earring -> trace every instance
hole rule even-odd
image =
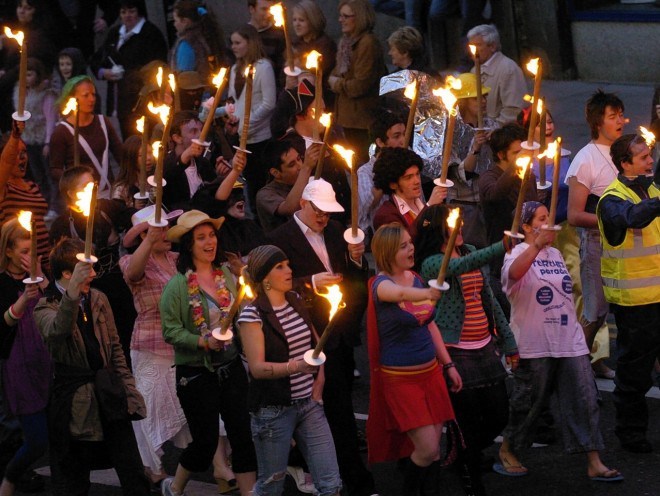
[[[272,289],[272,287],[269,281],[264,281],[264,288],[267,292],[268,291]]]

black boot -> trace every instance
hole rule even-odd
[[[438,496],[440,494],[440,478],[441,462],[435,461],[427,468],[426,475],[423,480],[420,492],[420,496]]]
[[[481,477],[480,467],[477,464],[461,462],[459,466],[459,473],[462,486],[465,492],[466,496],[486,496],[486,494]]]
[[[428,467],[421,467],[415,464],[412,460],[408,460],[404,473],[403,487],[401,492],[402,496],[420,496],[420,491],[423,486],[428,471]]]

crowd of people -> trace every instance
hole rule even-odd
[[[125,495],[184,495],[192,474],[212,469],[220,493],[240,492],[241,496],[282,494],[287,474],[304,494],[377,496],[379,486],[362,457],[352,400],[356,347],[366,338],[370,365],[370,402],[366,436],[369,462],[399,461],[405,495],[437,494],[442,467],[454,464],[466,495],[484,495],[484,452],[501,433],[504,438],[491,469],[505,477],[528,475],[522,460],[540,424],[562,436],[567,453],[587,453],[586,475],[595,482],[619,482],[624,475],[604,463],[595,375],[614,380],[615,431],[623,450],[650,453],[646,396],[660,352],[660,173],[649,137],[625,133],[624,102],[616,95],[596,90],[585,105],[592,140],[571,159],[561,151],[557,204],[538,181],[541,160],[524,147],[529,137],[550,143],[558,133],[549,108],[543,126],[530,116],[522,68],[502,53],[497,28],[473,21],[463,35],[477,48],[482,73],[457,72],[458,121],[447,176],[453,184],[434,184],[433,158],[419,156],[413,144],[424,138],[407,127],[408,100],[378,93],[387,69],[385,54],[375,34],[375,1],[341,0],[338,5],[339,40],[327,36],[325,16],[316,1],[302,0],[291,9],[291,54],[269,11],[273,0],[247,0],[249,22],[224,35],[211,9],[198,0],[172,2],[173,41],[147,19],[144,0],[89,2],[18,0],[5,14],[11,27],[25,32],[29,56],[24,77],[20,77],[18,45],[4,36],[0,49],[0,127],[5,135],[0,161],[0,289],[0,409],[1,496],[44,486],[30,466],[48,451],[53,495],[88,495],[90,470],[114,467]],[[421,2],[405,1],[406,25],[388,37],[390,64],[402,76],[444,84],[426,62],[427,44],[438,34],[422,23]],[[616,372],[602,362],[609,356],[608,312],[618,325]],[[99,185],[93,217],[80,204],[81,192],[90,182]],[[162,462],[166,442],[181,449],[174,475],[167,473]],[[333,144],[342,144],[355,152],[356,182]],[[218,103],[210,79],[224,66],[228,84]],[[310,50],[321,52],[322,80],[304,66]],[[465,18],[479,19],[485,2],[461,2]],[[429,21],[443,19],[451,2],[433,2]],[[657,131],[660,113],[657,90],[650,123],[640,123]],[[520,178],[516,162],[529,155],[533,172]],[[161,103],[170,109],[166,124],[148,110]],[[334,315],[330,295],[339,286],[344,301]],[[174,86],[155,84],[158,71],[173,75]],[[333,124],[325,130],[316,112],[331,111]],[[24,93],[29,119],[13,113]],[[107,84],[103,115],[96,81]],[[88,41],[95,30],[105,36],[96,49]],[[162,194],[145,178],[163,176]],[[461,210],[458,227],[448,225],[454,209]],[[69,34],[53,28],[58,21],[72,24]],[[104,13],[98,20],[86,10],[92,4]],[[31,224],[19,221],[20,211],[31,211]],[[78,103],[75,112],[64,113],[71,97]],[[449,287],[436,288],[440,271]],[[159,152],[151,142],[166,139]]]

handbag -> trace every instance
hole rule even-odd
[[[8,358],[11,352],[16,336],[18,328],[18,324],[10,327],[6,326],[1,326],[6,328],[0,330],[0,359],[4,360]]]

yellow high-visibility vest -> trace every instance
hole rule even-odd
[[[623,242],[617,246],[610,245],[604,233],[601,216],[598,214],[598,223],[602,242],[601,271],[605,297],[609,302],[624,306],[635,306],[656,303],[660,302],[660,218],[656,217],[648,226],[642,229],[636,229],[628,228]],[[614,196],[636,204],[642,201],[640,197],[617,178],[604,192],[601,199],[608,195]],[[660,197],[660,189],[653,183],[648,192],[651,198]]]

